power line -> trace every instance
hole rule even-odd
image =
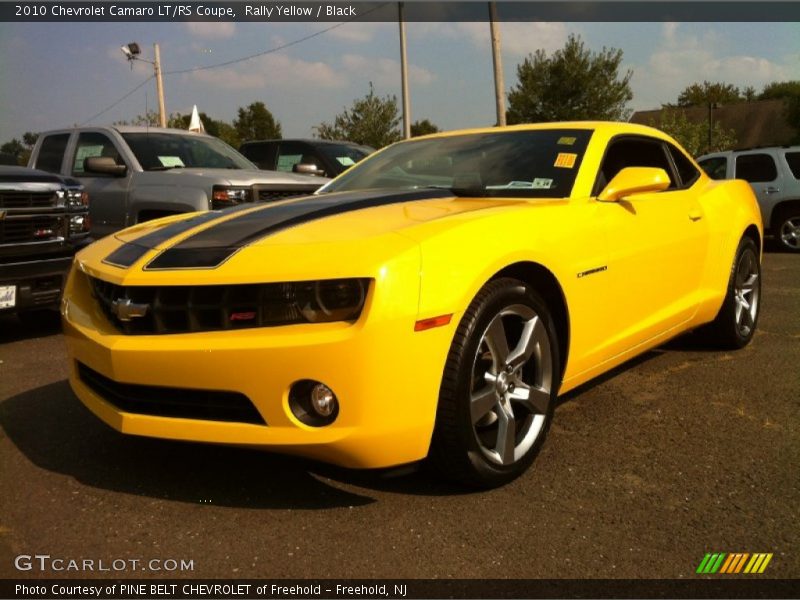
[[[301,38],[286,43],[258,53],[224,62],[217,64],[178,70],[168,71],[164,71],[165,75],[181,74],[206,70],[227,66],[280,51],[300,43],[307,41],[365,16],[391,3],[387,2],[377,6],[362,14],[349,19]]]
[[[92,121],[103,114],[107,112],[116,106],[150,81],[155,77],[152,75],[146,79],[139,84],[134,88],[108,107],[96,114],[79,125],[82,126]]]

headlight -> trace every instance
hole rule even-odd
[[[311,323],[321,322],[342,321],[354,320],[359,316],[364,304],[366,287],[365,280],[359,279],[338,279],[298,283],[296,290],[296,301],[301,313]]]
[[[59,204],[64,203],[69,209],[83,208],[89,205],[89,197],[87,192],[75,189],[69,189],[65,192],[56,192],[60,201]]]
[[[212,209],[222,209],[242,203],[251,201],[251,189],[247,187],[214,186],[212,190]]]

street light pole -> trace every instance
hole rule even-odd
[[[411,126],[410,107],[408,85],[408,80],[406,48],[406,38],[404,18],[404,3],[399,1],[398,5],[399,29],[401,60],[401,79],[404,139],[409,139],[411,136]]]
[[[159,109],[159,113],[160,127],[166,128],[167,123],[162,74],[160,59],[160,51],[159,46],[156,42],[154,45],[154,68],[156,81]]]
[[[500,33],[497,23],[496,2],[489,2],[490,26],[493,61],[496,105],[497,121],[497,126],[506,126],[506,115],[504,97],[504,78],[502,64]]]

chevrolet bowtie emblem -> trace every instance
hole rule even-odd
[[[149,304],[143,304],[133,303],[130,299],[124,298],[120,298],[113,301],[111,307],[114,314],[120,321],[126,322],[130,321],[134,318],[144,317],[149,309]]]

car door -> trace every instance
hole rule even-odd
[[[93,237],[99,238],[121,229],[126,225],[127,197],[133,171],[112,139],[104,133],[97,131],[85,131],[79,133],[71,157],[71,175],[81,181],[89,195]],[[84,162],[87,157],[111,156],[119,164],[127,165],[127,173],[122,177],[88,172],[84,169]]]
[[[660,140],[643,136],[626,136],[613,139],[601,164],[595,189],[596,195],[622,169],[628,167],[662,167],[670,177],[671,186],[662,192],[632,195],[615,202],[599,202],[608,237],[608,261],[609,299],[612,310],[608,322],[611,332],[604,353],[609,358],[641,344],[684,323],[695,314],[698,304],[698,289],[707,255],[708,233],[705,217],[694,186],[700,175],[696,168],[680,150]]]
[[[771,227],[771,214],[774,207],[785,198],[785,192],[782,188],[779,171],[773,156],[764,152],[749,152],[737,155],[734,164],[734,178],[743,179],[749,182],[755,193],[761,210],[764,223]]]

